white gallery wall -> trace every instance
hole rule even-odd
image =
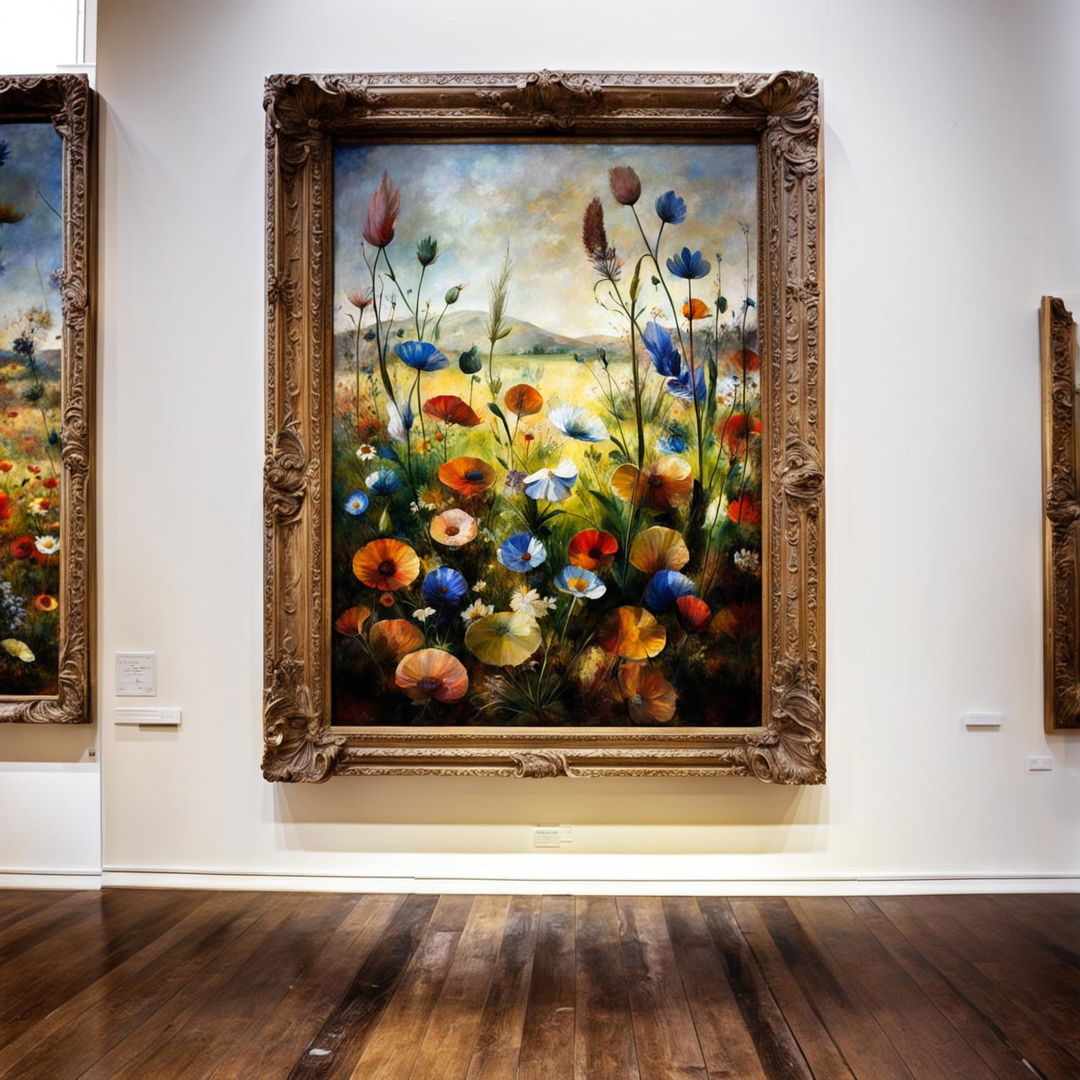
[[[551,0],[540,7],[471,0],[386,7],[369,2],[257,0],[101,0],[98,16],[101,194],[99,711],[105,882],[392,887],[543,887],[702,890],[873,888],[1080,887],[1080,737],[1043,735],[1039,384],[1036,309],[1044,291],[1079,297],[1080,77],[1073,63],[1080,11],[1071,1],[922,0],[898,6],[847,0],[763,0],[756,4],[695,2],[669,15],[656,3]],[[263,77],[270,72],[392,70],[528,70],[812,70],[822,78],[825,126],[828,786],[784,789],[745,779],[627,779],[337,778],[322,786],[270,785],[261,780],[261,515],[264,264]],[[159,704],[184,708],[178,732],[113,727],[115,650],[156,650]],[[77,749],[70,731],[0,732],[0,760],[45,761]],[[574,842],[557,851],[533,850],[531,827],[570,823]],[[969,734],[959,722],[965,708],[1002,711],[1001,731]],[[1052,754],[1053,772],[1027,772],[1027,755]],[[68,851],[22,854],[61,865]]]

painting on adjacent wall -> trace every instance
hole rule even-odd
[[[322,779],[334,772],[462,772],[528,775],[746,773],[789,783],[823,779],[820,668],[822,482],[817,205],[819,121],[814,77],[555,75],[522,76],[280,76],[268,80],[270,214],[268,319],[266,775],[272,779]]]
[[[0,78],[0,721],[88,722],[89,536],[89,329],[88,204],[90,90],[82,76]]]

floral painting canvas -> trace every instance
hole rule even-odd
[[[334,152],[334,367],[331,525],[332,721],[336,725],[634,727],[755,726],[762,722],[762,408],[757,332],[758,148],[750,143],[541,142],[338,144]],[[48,498],[50,384],[43,382],[47,324],[24,322],[33,309],[47,318],[48,256],[40,253],[44,294],[14,302],[7,385],[15,442],[3,444],[13,469],[8,495],[14,532],[32,545],[29,559],[10,556],[11,604],[26,604],[25,626],[49,616],[33,606],[49,594],[47,548],[54,535],[32,500]]]
[[[52,123],[40,122],[0,124],[0,695],[48,695],[57,693],[59,674],[60,596],[60,549],[61,309],[59,289],[62,259],[62,140]]]

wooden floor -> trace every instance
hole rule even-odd
[[[1080,895],[781,899],[428,896],[108,890],[102,893],[0,892],[0,1076],[22,1080],[331,1077],[491,1080],[714,1080],[719,1077],[770,1078],[1080,1078]]]

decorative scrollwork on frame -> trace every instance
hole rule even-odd
[[[1045,655],[1044,672],[1045,726],[1048,731],[1080,728],[1080,529],[1080,501],[1078,494],[1080,464],[1077,454],[1077,352],[1076,323],[1060,298],[1043,297],[1041,312],[1041,358],[1042,362],[1045,585]]]
[[[63,615],[60,628],[57,694],[46,697],[15,698],[0,702],[0,722],[53,723],[88,723],[92,721],[91,698],[92,630],[95,622],[93,578],[93,491],[94,286],[92,137],[94,97],[85,75],[0,76],[0,119],[51,124],[62,140],[60,169],[63,200],[61,211],[62,269],[59,278],[62,318],[61,341],[61,421],[58,434],[62,475],[60,512],[62,568],[59,602]]]
[[[266,81],[267,211],[267,399],[265,488],[265,777],[274,780],[322,780],[331,775],[439,774],[535,777],[745,775],[788,785],[824,782],[823,619],[824,439],[823,431],[819,198],[821,121],[817,78],[797,70],[765,74],[603,72],[544,72],[275,75]],[[332,147],[340,141],[534,139],[542,132],[565,132],[578,139],[647,141],[652,138],[742,140],[759,147],[760,343],[764,473],[762,727],[748,729],[456,728],[339,728],[330,726],[330,648],[327,558],[330,424],[327,390],[332,362]]]

